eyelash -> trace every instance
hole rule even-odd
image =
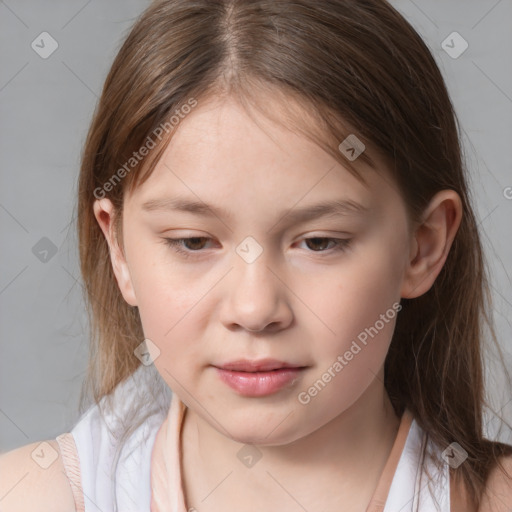
[[[196,239],[201,239],[212,240],[208,237],[190,237],[186,238],[178,238],[174,239],[170,238],[163,238],[163,243],[176,252],[188,258],[192,253],[200,253],[202,250],[186,250],[182,248],[181,242]],[[352,239],[342,239],[327,237],[310,237],[302,239],[305,241],[308,240],[327,240],[335,242],[335,246],[331,248],[332,252],[341,252],[347,250]],[[321,251],[310,251],[314,253],[318,253],[331,252],[326,250]]]

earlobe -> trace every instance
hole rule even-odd
[[[459,195],[454,190],[444,190],[437,193],[432,199],[424,212],[422,221],[413,234],[410,256],[402,285],[401,296],[405,298],[414,298],[422,295],[430,289],[441,271],[461,222],[462,216],[462,203]]]
[[[124,254],[119,245],[113,229],[114,209],[112,202],[107,197],[94,201],[93,208],[95,217],[108,243],[110,256],[113,269],[118,285],[123,296],[127,303],[132,306],[137,306],[137,302],[129,270]]]

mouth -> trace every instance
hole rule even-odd
[[[303,366],[284,362],[276,360],[262,360],[258,361],[242,360],[238,360],[218,366],[215,366],[217,373],[221,380],[240,395],[248,397],[260,397],[276,393],[285,388],[289,388],[295,385],[302,375],[307,366]]]

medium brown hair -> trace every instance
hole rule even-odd
[[[432,440],[443,449],[455,441],[468,452],[468,458],[451,476],[463,481],[475,506],[479,505],[488,476],[503,454],[512,454],[512,446],[483,438],[484,380],[484,325],[502,357],[490,316],[491,297],[484,257],[459,140],[460,128],[444,80],[427,45],[401,14],[383,0],[167,0],[152,3],[136,22],[117,55],[105,83],[85,144],[79,180],[78,205],[78,231],[81,268],[91,325],[91,351],[86,384],[97,404],[142,364],[133,352],[144,338],[138,310],[127,304],[120,293],[109,257],[109,248],[92,211],[99,190],[115,204],[116,231],[122,247],[121,221],[124,197],[147,179],[172,136],[172,130],[114,186],[104,187],[112,177],[162,124],[193,97],[200,103],[210,96],[233,95],[246,105],[256,104],[257,89],[271,91],[288,101],[289,116],[280,119],[261,104],[258,108],[311,138],[358,177],[357,162],[350,163],[338,150],[338,144],[353,132],[368,146],[360,160],[374,167],[378,156],[386,161],[389,174],[405,201],[411,221],[418,221],[433,194],[448,188],[460,194],[463,210],[462,220],[445,263],[433,286],[419,298],[401,300],[402,307],[385,362],[385,386],[398,416],[407,408]],[[300,112],[291,105],[302,105]]]

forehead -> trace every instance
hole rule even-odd
[[[187,197],[211,203],[231,201],[233,205],[260,197],[262,203],[270,206],[278,202],[291,206],[299,202],[310,203],[323,198],[335,200],[343,197],[364,204],[374,203],[376,198],[384,199],[387,193],[393,194],[394,190],[385,190],[385,186],[393,188],[389,178],[381,176],[366,164],[358,164],[363,174],[366,184],[356,178],[339,162],[304,135],[273,121],[255,110],[250,112],[231,96],[203,101],[181,120],[176,128],[166,149],[147,181],[134,191],[128,202],[139,208],[148,201],[159,198]],[[273,102],[276,110],[280,108],[278,102]]]

